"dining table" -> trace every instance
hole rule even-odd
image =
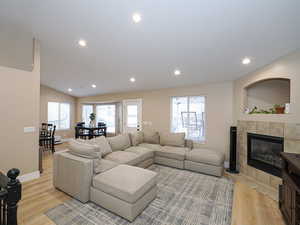
[[[105,126],[94,126],[96,127],[90,126],[76,126],[75,129],[75,138],[82,138],[82,137],[86,138],[91,139],[98,136],[106,136],[107,127]]]

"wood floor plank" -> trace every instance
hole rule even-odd
[[[235,184],[232,220],[232,225],[285,225],[281,214],[278,207],[278,203],[266,195],[262,194],[251,188],[245,184],[238,181]]]

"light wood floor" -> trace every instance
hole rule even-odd
[[[70,198],[70,197],[54,188],[52,184],[52,153],[45,153],[43,161],[44,165],[44,172],[39,179],[32,181],[23,184],[23,192],[22,199],[19,205],[18,218],[20,225],[56,225],[51,221],[43,214],[48,210],[62,203]],[[232,225],[285,225],[279,210],[277,202],[265,195],[260,193],[246,185],[245,183],[237,181],[235,185],[232,222]],[[65,145],[59,145],[56,150],[64,149]]]

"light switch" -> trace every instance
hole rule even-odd
[[[35,127],[24,127],[24,133],[31,133],[35,131]]]

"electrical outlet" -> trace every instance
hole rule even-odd
[[[24,133],[33,133],[35,131],[35,127],[24,127]]]

